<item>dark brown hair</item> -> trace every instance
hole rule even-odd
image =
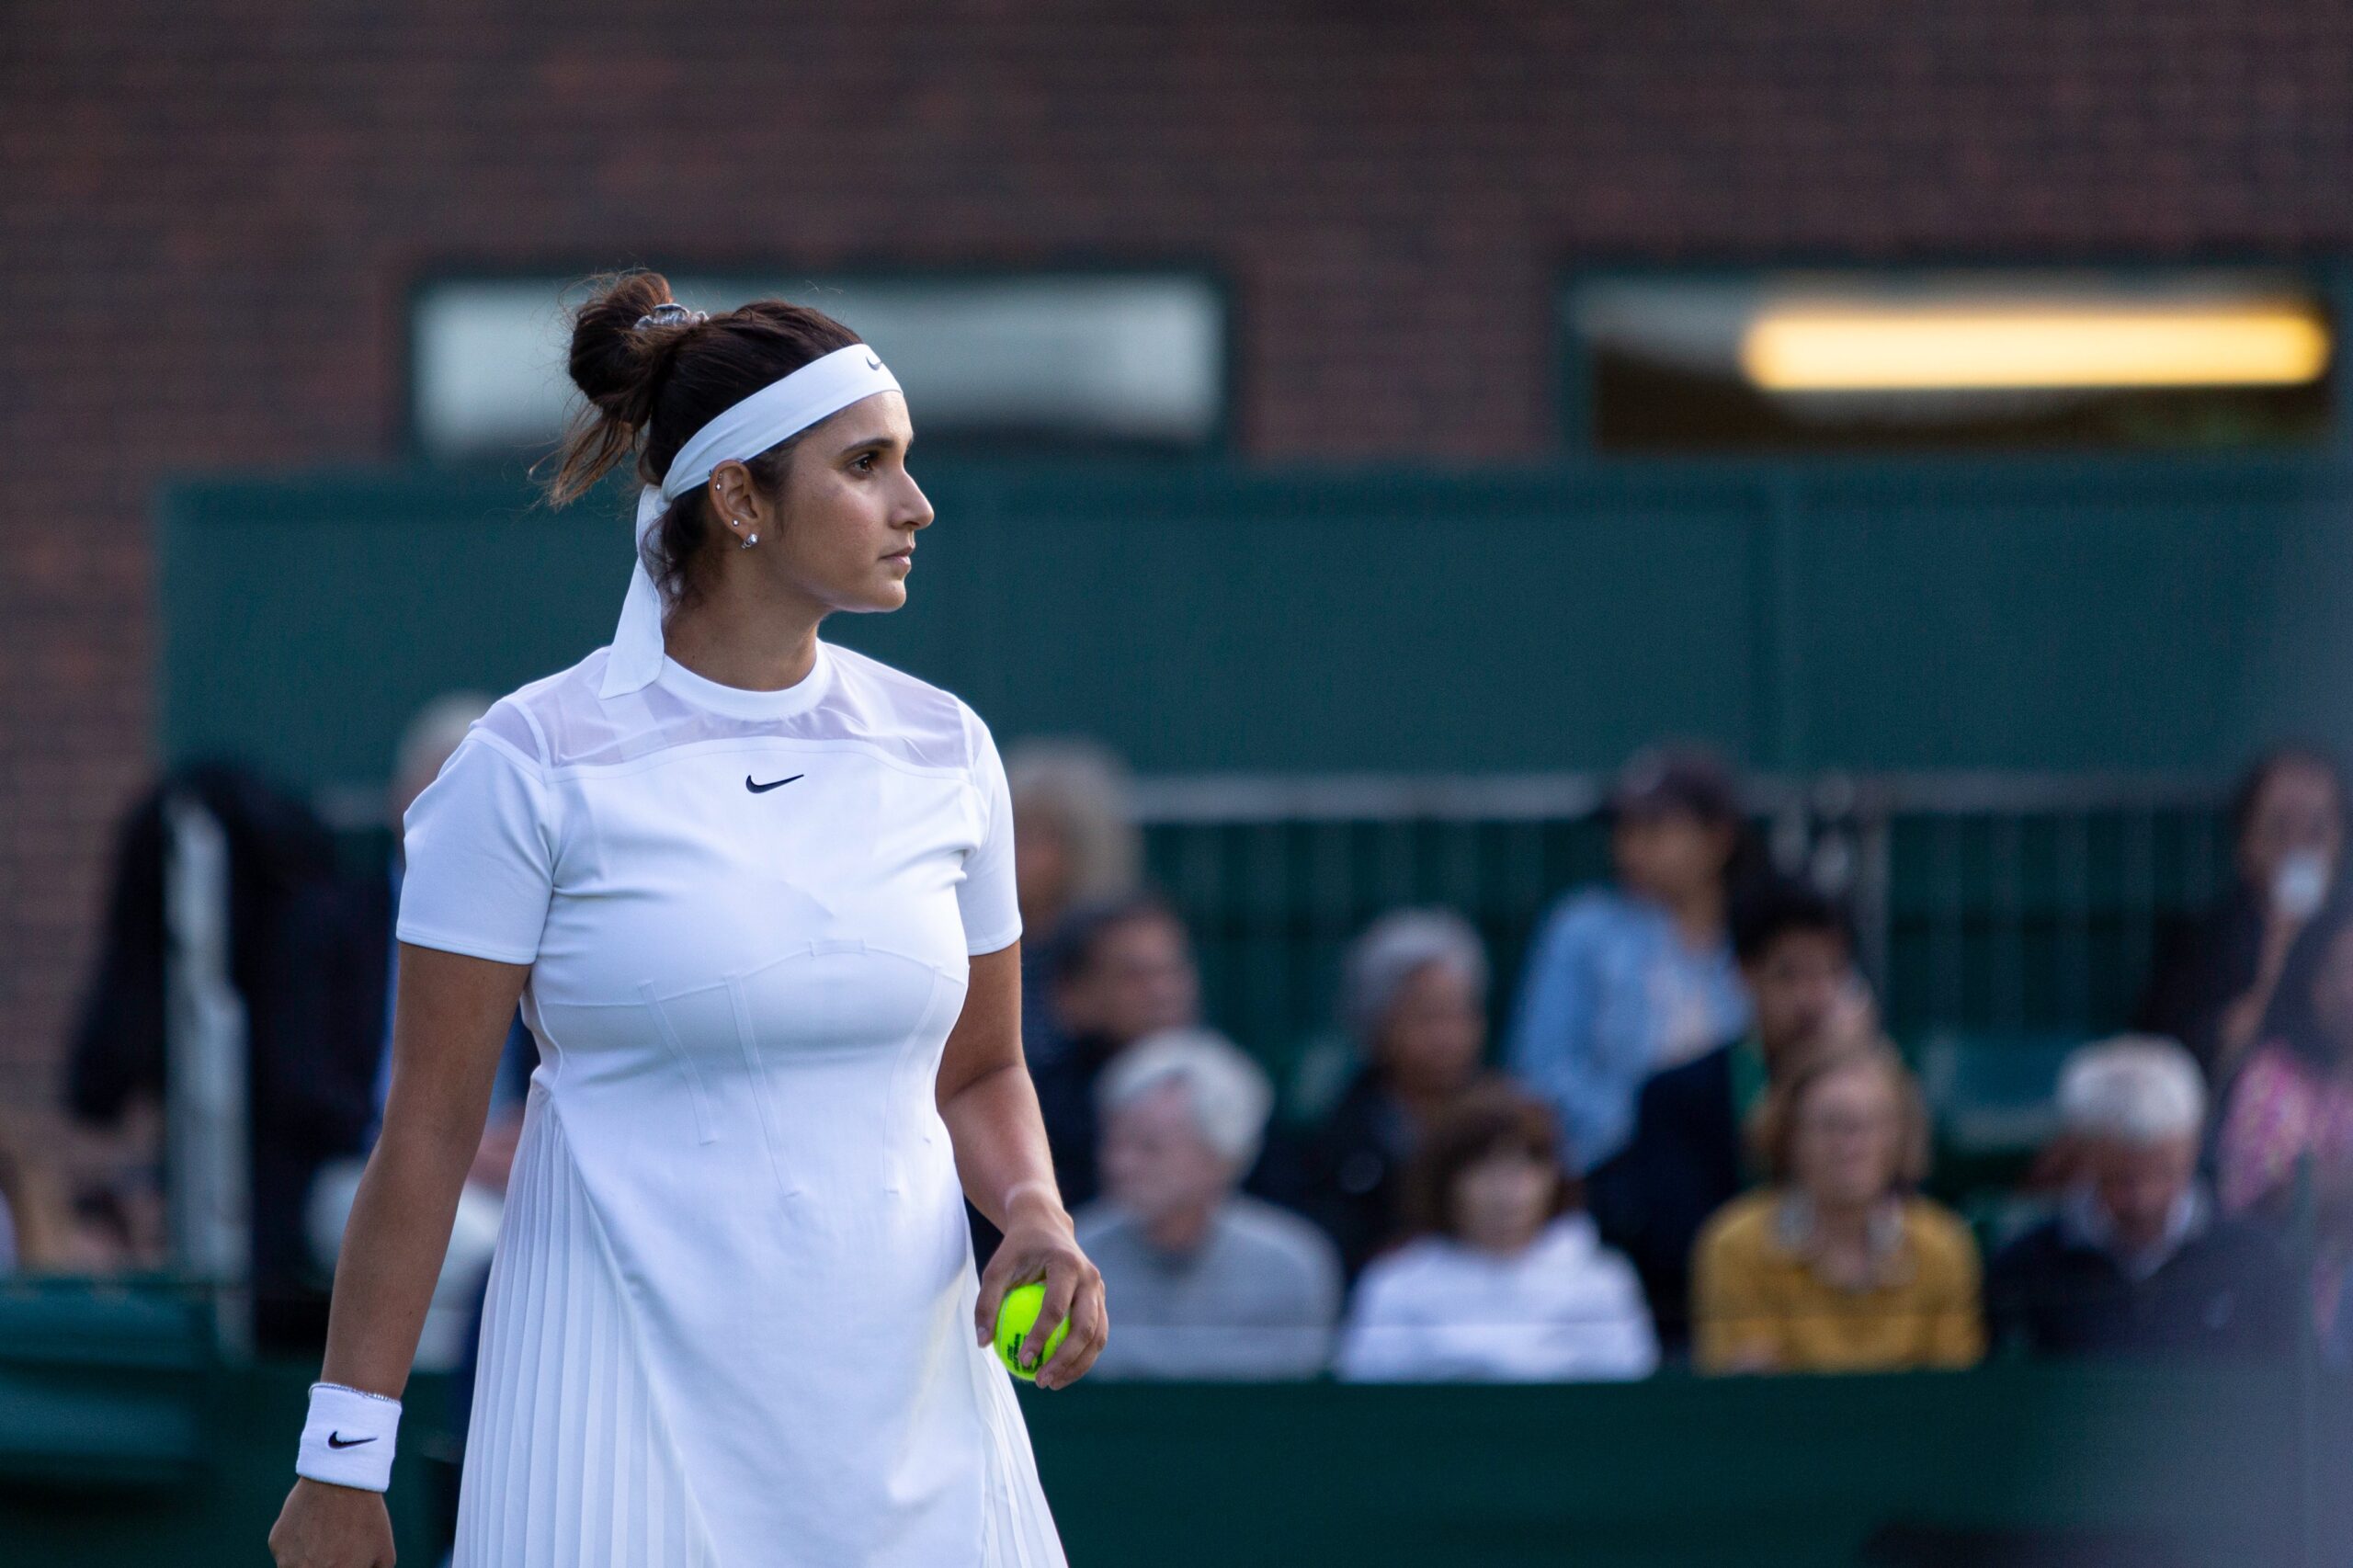
[[[1405,1175],[1403,1218],[1408,1236],[1455,1233],[1451,1198],[1455,1183],[1466,1168],[1496,1153],[1520,1153],[1551,1165],[1558,1174],[1551,1211],[1555,1216],[1581,1204],[1581,1189],[1564,1169],[1557,1124],[1549,1108],[1501,1075],[1489,1075],[1467,1088],[1433,1119]]]
[[[664,321],[643,322],[661,306],[675,303],[667,279],[651,271],[633,271],[594,281],[594,295],[575,312],[567,368],[589,406],[566,437],[547,491],[551,505],[562,506],[576,498],[634,452],[637,476],[645,483],[658,483],[684,442],[726,408],[824,355],[863,340],[843,324],[814,310],[777,301],[759,301],[709,317],[675,311]],[[690,601],[700,590],[704,548],[714,532],[703,488],[676,499],[648,536],[644,554],[647,570],[667,600]],[[745,462],[755,483],[767,494],[778,491],[798,437],[790,437]]]
[[[1907,1191],[1927,1177],[1930,1156],[1930,1129],[1923,1097],[1915,1079],[1893,1047],[1881,1043],[1833,1050],[1803,1063],[1770,1093],[1759,1108],[1750,1131],[1756,1151],[1774,1181],[1785,1184],[1794,1179],[1794,1143],[1802,1104],[1814,1089],[1833,1076],[1859,1066],[1882,1073],[1894,1096],[1899,1125],[1894,1186]]]

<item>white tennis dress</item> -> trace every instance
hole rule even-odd
[[[966,995],[968,954],[1000,950],[1018,936],[1009,810],[1002,767],[985,726],[956,698],[851,652],[820,643],[815,668],[792,688],[767,693],[717,685],[666,659],[654,683],[610,700],[597,695],[608,649],[499,700],[405,815],[406,875],[396,931],[402,941],[532,967],[521,1006],[541,1047],[490,1282],[458,1523],[456,1568],[1063,1568],[1009,1377],[972,1333],[976,1281],[949,1138],[933,1100],[943,1043]]]

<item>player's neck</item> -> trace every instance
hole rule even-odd
[[[1726,900],[1722,888],[1711,883],[1664,902],[1684,946],[1695,951],[1705,951],[1722,941]]]
[[[1163,1214],[1147,1224],[1144,1233],[1146,1241],[1156,1252],[1174,1256],[1186,1256],[1197,1252],[1207,1239],[1216,1210],[1215,1204],[1191,1205]]]
[[[824,616],[813,607],[801,613],[780,612],[778,606],[729,602],[722,594],[673,616],[665,628],[665,653],[690,672],[720,685],[749,690],[778,691],[794,686],[808,676],[814,665],[817,627]]]

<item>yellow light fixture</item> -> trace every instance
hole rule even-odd
[[[1959,305],[1820,304],[1768,305],[1747,324],[1740,344],[1740,364],[1751,384],[1768,392],[1802,392],[2304,384],[2318,379],[2327,367],[2331,349],[2328,329],[2312,310],[2295,303],[2051,304],[2020,302]]]

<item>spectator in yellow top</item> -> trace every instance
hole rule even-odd
[[[1701,1234],[1694,1256],[1695,1362],[1707,1372],[1807,1372],[1967,1366],[1984,1354],[1979,1263],[1972,1235],[1950,1211],[1910,1193],[1927,1165],[1927,1120],[1915,1084],[1891,1048],[1877,1044],[1829,1053],[1798,1070],[1762,1108],[1757,1135],[1774,1186],[1736,1199],[1717,1213]]]

